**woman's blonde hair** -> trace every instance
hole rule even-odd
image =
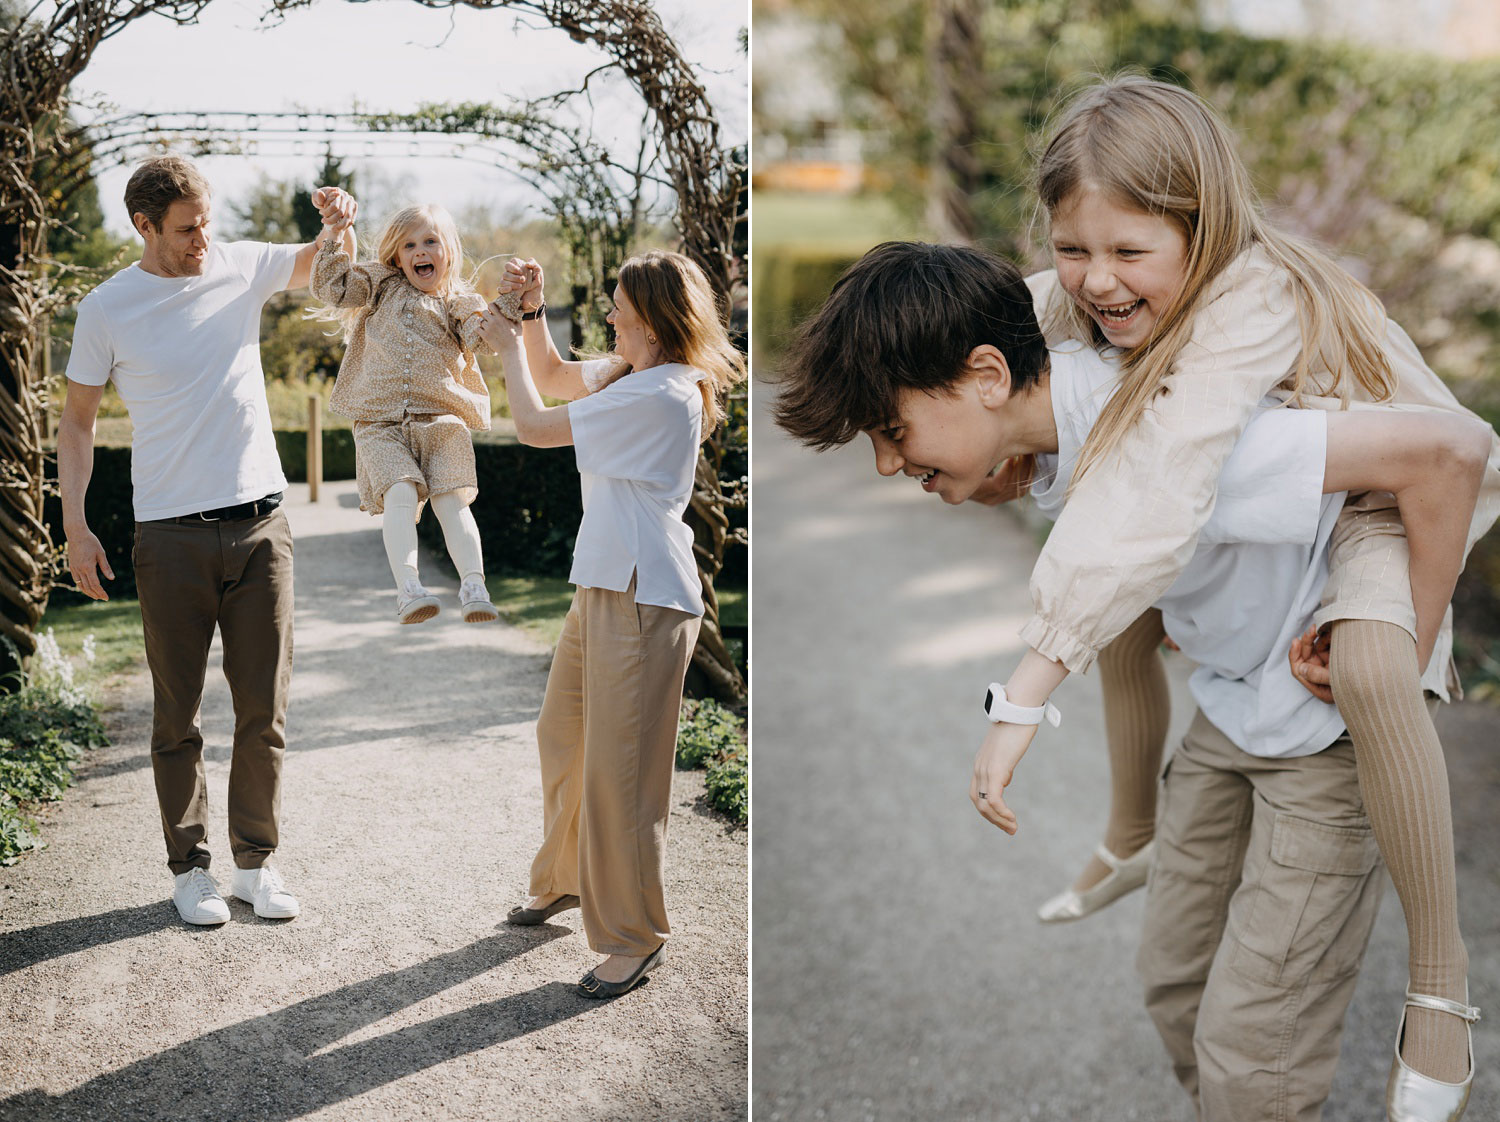
[[[1122,75],[1083,89],[1064,109],[1037,166],[1037,194],[1049,217],[1086,186],[1100,191],[1122,206],[1165,219],[1179,228],[1188,242],[1183,284],[1143,343],[1123,354],[1120,389],[1111,399],[1082,449],[1073,483],[1113,450],[1150,405],[1190,337],[1213,280],[1240,255],[1256,244],[1290,277],[1303,344],[1291,380],[1294,401],[1305,391],[1349,397],[1351,378],[1378,401],[1390,397],[1396,381],[1383,348],[1385,316],[1378,300],[1319,248],[1271,227],[1227,127],[1203,100],[1182,87],[1136,75]],[[1070,297],[1049,313],[1048,334],[1061,327],[1074,338],[1105,342],[1093,319]]]
[[[706,439],[723,419],[723,399],[731,388],[746,377],[745,358],[729,339],[714,292],[701,267],[681,253],[653,250],[631,257],[619,269],[618,284],[652,336],[656,337],[665,361],[686,364],[708,376],[698,384],[703,397],[703,435]],[[611,371],[610,382],[630,371],[626,363]]]
[[[443,247],[447,264],[447,270],[436,294],[445,298],[476,292],[473,276],[466,277],[463,273],[463,250],[455,220],[446,208],[438,204],[424,203],[400,208],[388,218],[376,242],[375,261],[401,272],[399,253],[406,235],[422,223],[429,223],[434,228]],[[346,341],[361,319],[372,311],[382,293],[376,290],[368,307],[336,309],[332,317],[342,325]]]

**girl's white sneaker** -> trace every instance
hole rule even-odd
[[[440,602],[415,578],[407,578],[398,596],[397,620],[402,624],[413,624],[423,622],[436,616],[440,610]]]
[[[462,582],[459,595],[463,621],[471,623],[492,622],[498,619],[499,613],[489,598],[486,586],[482,580],[469,579]]]

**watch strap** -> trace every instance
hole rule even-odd
[[[542,318],[545,314],[547,308],[544,300],[537,308],[531,311],[523,312],[520,317],[521,321],[526,322]]]
[[[1025,725],[1040,725],[1044,719],[1054,727],[1059,727],[1061,718],[1060,711],[1050,701],[1039,707],[1027,707],[1018,705],[1008,700],[1003,684],[991,682],[985,698],[985,712],[991,723],[1011,723]]]

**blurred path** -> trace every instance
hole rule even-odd
[[[1097,674],[1070,678],[1056,695],[1065,723],[1038,735],[1006,796],[1022,827],[1011,839],[978,817],[966,797],[973,758],[986,727],[979,708],[986,683],[1009,672],[1021,650],[1015,634],[1029,613],[1027,581],[1038,544],[1008,511],[948,507],[910,481],[876,476],[868,440],[819,456],[791,443],[769,420],[769,387],[757,385],[754,451],[754,1114],[757,1122],[797,1119],[1175,1122],[1191,1114],[1143,1005],[1133,965],[1145,895],[1139,892],[1079,924],[1048,927],[1033,919],[1038,905],[1070,882],[1102,835],[1108,790]],[[1471,951],[1471,1000],[1500,1009],[1500,844],[1495,825],[1500,786],[1496,709],[1460,704],[1442,718],[1458,821],[1462,918]],[[1383,1094],[1405,977],[1405,930],[1394,892],[1388,890],[1348,1024],[1327,1122],[1383,1119]],[[1475,1035],[1478,1075],[1467,1118],[1500,1119],[1500,1035],[1485,1021]],[[1191,718],[1186,659],[1173,657],[1174,742]]]
[[[93,754],[46,830],[49,848],[0,873],[0,1119],[21,1120],[318,1120],[677,1119],[746,1117],[746,835],[700,809],[701,772],[676,775],[666,891],[673,926],[672,957],[641,991],[609,1004],[578,998],[573,984],[594,962],[575,910],[538,929],[498,925],[523,896],[542,825],[534,730],[550,654],[509,625],[463,625],[456,610],[456,581],[427,556],[423,576],[443,601],[443,614],[428,624],[400,627],[376,522],[358,511],[353,483],[333,484],[311,505],[304,486],[291,488],[287,507],[296,541],[296,662],[283,788],[283,839],[277,862],[304,911],[290,923],[263,921],[231,899],[231,922],[216,930],[184,926],[172,906],[148,758],[151,683],[143,670],[126,683],[110,721],[114,746]],[[231,867],[224,817],[232,713],[216,650],[203,709],[215,874],[226,894]]]

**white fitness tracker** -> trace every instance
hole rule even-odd
[[[1061,715],[1056,706],[1049,702],[1037,707],[1024,707],[1013,703],[1007,698],[1004,686],[998,683],[991,683],[987,691],[984,704],[985,714],[992,723],[1011,723],[1025,725],[1040,725],[1044,719],[1055,728],[1060,725]]]

